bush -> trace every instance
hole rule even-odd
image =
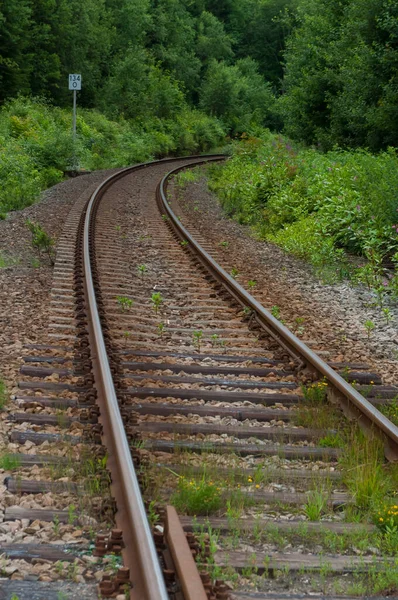
[[[269,234],[267,238],[277,244],[287,252],[306,260],[315,266],[319,267],[336,263],[343,258],[343,251],[335,248],[333,238],[323,237],[316,222],[311,216],[302,219],[284,227],[275,234]]]
[[[127,121],[121,117],[114,122],[96,110],[78,109],[76,145],[74,149],[71,133],[71,111],[53,107],[42,99],[18,98],[4,106],[0,113],[0,214],[24,208],[37,200],[42,190],[61,181],[65,171],[71,168],[76,157],[81,167],[90,170],[121,167],[176,153],[203,152],[220,145],[225,135],[224,129],[217,120],[185,107],[172,121],[153,117],[144,121]]]
[[[283,249],[309,261],[316,266],[339,262],[347,252],[366,257],[379,270],[377,275],[380,285],[384,285],[385,271],[381,265],[385,257],[394,260],[394,255],[398,250],[398,199],[396,193],[398,186],[398,157],[394,148],[376,155],[363,150],[349,151],[336,150],[323,154],[315,150],[293,145],[289,140],[266,131],[258,138],[243,135],[240,140],[232,143],[232,158],[225,164],[210,168],[210,187],[217,193],[226,212],[241,222],[252,225],[259,235],[280,245]]]

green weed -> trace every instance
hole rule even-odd
[[[382,413],[396,425],[398,426],[398,399],[397,397],[393,399],[387,404],[383,405],[382,404],[379,408]]]
[[[121,308],[123,313],[127,311],[132,307],[134,303],[133,300],[125,296],[118,296],[117,295],[116,300],[118,304]]]
[[[370,320],[366,320],[364,324],[364,326],[366,330],[368,338],[369,340],[373,330],[375,329],[375,324]]]
[[[148,272],[148,267],[144,264],[142,264],[138,266],[138,270],[139,274],[143,275]]]
[[[0,253],[0,269],[5,268],[11,267],[16,265],[20,262],[18,258],[8,256]]]
[[[193,343],[199,353],[200,353],[201,347],[201,341],[203,337],[203,331],[201,330],[196,330],[198,331],[194,331],[192,335],[193,341]]]
[[[26,222],[26,225],[31,233],[32,239],[32,245],[38,252],[40,257],[42,251],[46,254],[51,264],[54,265],[54,249],[55,241],[41,226],[41,225],[33,222],[28,219]]]
[[[19,458],[15,455],[8,454],[4,454],[4,455],[0,457],[0,468],[1,468],[7,471],[12,471],[20,467],[21,462],[20,462]]]
[[[216,485],[204,475],[200,480],[189,479],[183,476],[179,477],[177,490],[172,496],[171,503],[176,507],[177,511],[181,511],[191,515],[209,515],[219,510],[222,505],[221,488]]]
[[[154,292],[151,297],[152,306],[155,311],[156,315],[157,314],[163,302],[163,298],[160,292]]]
[[[200,168],[196,168],[194,169],[186,169],[178,173],[174,178],[175,182],[179,188],[185,188],[189,183],[193,183],[198,181],[202,175],[202,172]]]
[[[327,497],[324,491],[315,490],[311,490],[308,496],[308,500],[304,507],[304,512],[310,521],[318,521],[327,508]]]
[[[344,452],[339,460],[344,472],[344,481],[352,494],[354,502],[354,515],[357,511],[362,517],[371,517],[386,504],[385,498],[394,493],[398,477],[398,473],[394,465],[386,467],[383,463],[384,453],[383,446],[380,440],[372,436],[363,434],[359,429],[355,428],[348,437]]]
[[[0,410],[2,410],[5,406],[7,402],[8,398],[7,393],[7,389],[4,381],[0,378]]]
[[[392,319],[392,314],[388,307],[384,307],[386,308],[382,308],[382,312],[386,321],[387,326],[388,325]]]
[[[328,434],[320,439],[318,442],[318,446],[326,448],[341,448],[343,447],[345,442],[344,441],[341,435],[337,433],[331,433],[333,434]]]
[[[379,510],[375,516],[375,523],[382,532],[391,535],[398,535],[398,504],[389,503],[391,504],[383,506],[383,508]]]
[[[283,324],[284,324],[284,320],[282,320],[281,316],[280,307],[276,305],[275,305],[271,307],[271,312],[272,316],[277,319]]]

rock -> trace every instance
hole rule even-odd
[[[12,564],[8,565],[6,565],[6,566],[2,568],[3,573],[8,574],[6,575],[11,575],[16,572],[18,571],[19,567]]]
[[[83,531],[81,530],[77,530],[72,533],[72,537],[77,538],[82,537],[83,535]]]
[[[36,532],[39,531],[40,527],[35,527],[31,526],[24,529],[24,532],[29,535],[35,535]]]
[[[84,555],[83,557],[82,555],[82,560],[87,564],[95,564],[98,562],[98,558],[94,556],[90,555]]]

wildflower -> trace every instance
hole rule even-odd
[[[258,489],[261,487],[259,486],[261,485],[257,484],[254,486]]]
[[[359,205],[356,206],[357,211],[360,211],[361,210],[361,206]]]

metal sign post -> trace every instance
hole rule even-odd
[[[81,91],[81,74],[69,74],[69,90],[73,90],[73,141],[74,157],[73,159],[74,163],[73,167],[77,167],[76,152],[76,109],[77,91]]]

